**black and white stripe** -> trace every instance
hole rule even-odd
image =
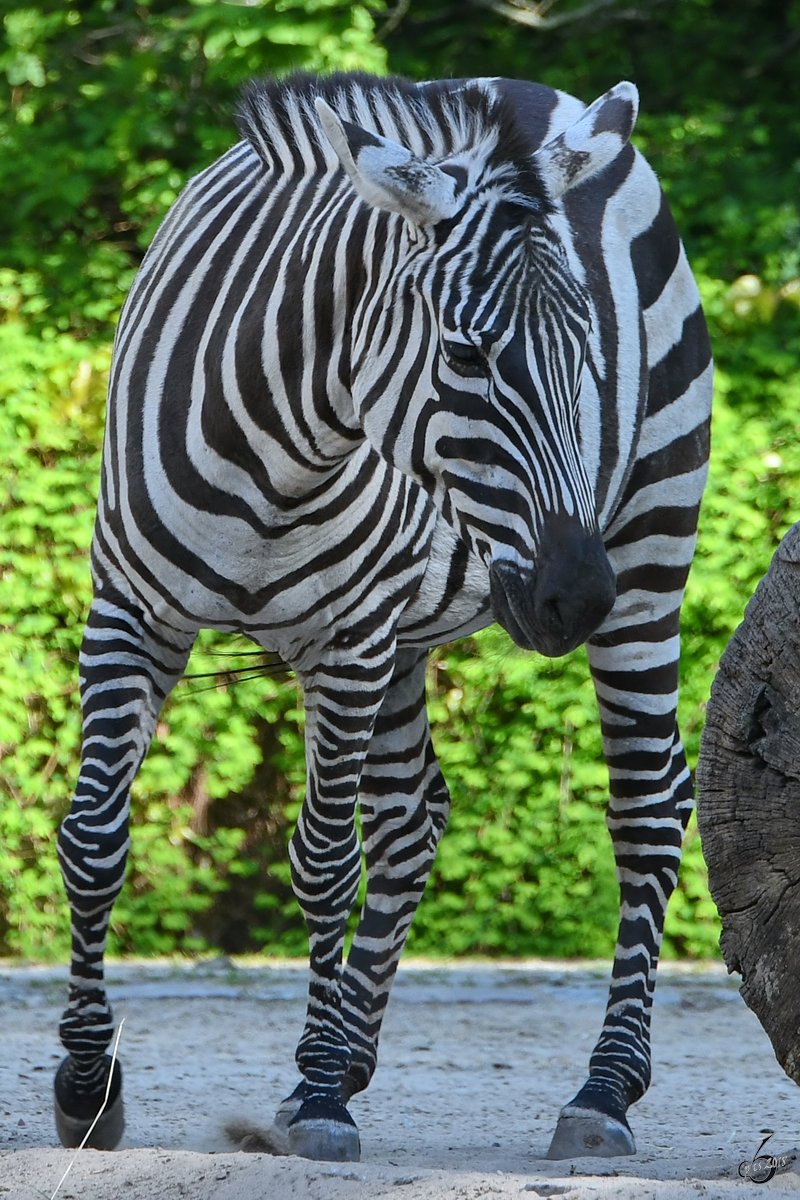
[[[180,676],[200,627],[240,631],[293,666],[305,689],[308,791],[290,848],[294,886],[310,932],[310,985],[307,1024],[296,1054],[303,1081],[279,1112],[276,1126],[291,1151],[315,1157],[357,1156],[359,1137],[345,1104],[372,1078],[382,1017],[402,946],[447,820],[448,795],[431,746],[423,689],[426,648],[499,619],[519,644],[555,656],[586,640],[600,707],[611,794],[609,819],[621,888],[621,921],[608,1010],[587,1083],[561,1115],[551,1154],[626,1153],[634,1148],[625,1113],[648,1085],[650,1008],[666,904],[674,883],[693,791],[676,727],[678,616],[705,475],[711,379],[710,351],[694,282],[657,180],[628,142],[636,114],[635,88],[623,83],[590,106],[538,85],[498,80],[425,84],[338,75],[251,86],[240,107],[241,143],[187,186],[148,251],[120,320],[111,379],[101,492],[92,556],[95,590],[81,657],[85,742],[80,780],[58,844],[73,917],[73,981],[61,1033],[68,1054],[55,1085],[59,1133],[69,1141],[104,1091],[112,1020],[102,981],[104,932],[124,875],[130,784],[149,745],[161,703]],[[362,856],[354,820],[358,801],[368,878],[365,906],[347,963],[342,963],[343,930],[357,894]],[[121,1129],[121,1099],[115,1119],[95,1140],[110,1145]]]

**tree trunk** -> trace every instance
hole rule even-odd
[[[711,693],[697,767],[698,821],[709,873],[709,887],[722,921],[721,950],[729,970],[742,973],[742,996],[760,1020],[786,1073],[800,1084],[800,814],[800,522],[787,532],[724,654]]]

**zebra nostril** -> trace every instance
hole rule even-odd
[[[541,623],[548,633],[563,634],[567,626],[567,615],[565,611],[565,601],[563,597],[550,597],[545,599],[540,603],[539,610]]]
[[[551,595],[541,600],[536,606],[539,625],[543,633],[550,639],[551,645],[556,653],[565,652],[584,641],[606,614],[606,606],[595,603],[595,597],[578,594]]]

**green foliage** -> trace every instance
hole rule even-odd
[[[504,631],[494,627],[467,643],[447,647],[431,659],[429,699],[434,741],[454,800],[450,825],[440,847],[425,901],[412,928],[410,947],[419,952],[432,953],[445,944],[452,953],[575,955],[605,955],[614,942],[618,915],[618,897],[610,841],[604,823],[607,781],[592,686],[583,651],[557,663],[517,651]]]
[[[0,173],[0,211],[14,214],[14,235],[4,249],[5,263],[25,280],[24,312],[36,321],[78,333],[109,332],[141,257],[163,215],[187,178],[227,149],[235,139],[232,115],[240,84],[251,77],[293,70],[384,69],[385,53],[372,40],[373,22],[367,7],[333,0],[269,0],[265,4],[195,0],[167,4],[166,0],[100,0],[90,5],[55,0],[11,9],[3,19],[5,48],[0,50],[0,77],[8,82],[7,100],[0,110],[0,156],[15,169]]]
[[[60,889],[52,836],[52,812],[67,805],[74,762],[69,752],[79,738],[80,723],[74,679],[87,586],[86,548],[92,529],[95,480],[99,471],[99,398],[109,351],[92,349],[62,334],[35,341],[19,323],[10,321],[0,327],[0,458],[6,467],[0,479],[0,510],[3,535],[0,544],[0,656],[5,667],[0,675],[0,839],[0,923],[9,949],[49,944]]]
[[[429,694],[434,739],[453,797],[453,815],[409,943],[416,952],[607,956],[613,946],[618,912],[612,853],[604,822],[606,786],[594,697],[582,651],[556,663],[516,651],[502,631],[492,628],[468,642],[445,647],[430,661]],[[38,957],[66,954],[67,928],[53,837],[77,773],[80,731],[76,667],[81,625],[89,600],[88,554],[98,473],[102,396],[109,351],[60,335],[34,339],[21,322],[9,319],[0,328],[0,451],[8,468],[0,483],[0,651],[7,666],[0,687],[0,950]],[[132,848],[127,886],[114,911],[111,945],[118,952],[155,953],[218,946],[302,954],[306,938],[291,894],[286,847],[303,788],[302,711],[295,686],[281,677],[234,680],[237,669],[248,675],[252,662],[235,641],[208,634],[200,638],[185,679],[164,709],[153,748],[134,785]],[[790,500],[800,485],[800,372],[763,382],[764,406],[752,396],[726,396],[724,369],[714,424],[714,456],[696,560],[685,605],[681,720],[690,761],[695,761],[706,698],[719,656],[791,515]],[[694,824],[688,835],[680,886],[669,909],[666,954],[713,954],[718,931]],[[785,340],[780,304],[736,313],[736,289],[719,299],[718,319],[740,338],[774,324]],[[771,403],[770,385],[794,403]]]
[[[185,179],[226,149],[236,137],[231,117],[243,79],[297,68],[391,70],[420,77],[495,73],[537,79],[589,99],[624,76],[639,82],[643,108],[636,137],[663,179],[701,285],[718,366],[711,474],[683,618],[681,724],[690,764],[696,760],[706,701],[718,660],[782,534],[797,515],[800,447],[800,120],[791,50],[800,30],[800,6],[697,0],[632,9],[620,2],[581,22],[581,0],[556,0],[549,15],[574,19],[542,29],[520,26],[481,3],[429,0],[391,7],[326,0],[99,0],[94,5],[43,0],[5,6],[0,54],[0,153],[14,168],[0,173],[3,251],[0,280],[0,656],[0,953],[63,958],[68,950],[67,920],[53,839],[77,774],[80,732],[76,658],[89,597],[88,553],[99,468],[103,399],[112,325],[144,249]],[[453,796],[453,816],[409,942],[416,952],[609,956],[617,927],[617,890],[604,816],[606,784],[593,692],[581,651],[558,664],[519,653],[499,630],[435,653],[428,680],[434,738]],[[278,677],[233,679],[234,668],[252,666],[235,640],[206,634],[197,643],[187,678],[168,702],[133,795],[133,845],[126,888],[114,911],[110,943],[117,952],[157,953],[213,947],[303,954],[307,940],[291,893],[286,846],[303,790],[302,712],[295,685]],[[666,954],[713,955],[719,926],[708,895],[697,827],[692,823],[667,923]]]

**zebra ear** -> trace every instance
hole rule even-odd
[[[622,81],[593,102],[571,126],[544,144],[534,155],[534,160],[543,178],[552,199],[557,199],[565,192],[604,168],[616,158],[631,136],[638,112],[638,91],[632,83]]]
[[[456,181],[443,170],[418,158],[401,145],[340,118],[322,98],[317,98],[315,104],[324,133],[361,198],[373,207],[399,213],[413,224],[430,224],[453,217],[461,206],[456,198]]]

